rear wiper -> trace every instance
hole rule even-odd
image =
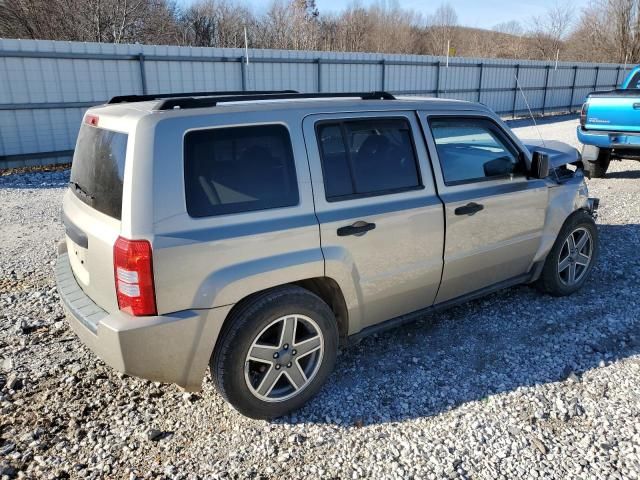
[[[95,197],[89,194],[81,185],[76,182],[70,180],[69,185],[73,187],[74,187],[76,191],[80,193],[86,197],[92,201]]]

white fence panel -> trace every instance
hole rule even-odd
[[[250,50],[248,63],[243,49],[218,49],[170,46],[123,45],[71,42],[0,39],[0,168],[70,161],[81,119],[86,108],[104,102],[117,95],[182,92],[294,89],[303,92],[336,92],[385,90],[397,94],[432,96],[482,102],[503,116],[525,115],[527,109],[523,92],[533,112],[543,114],[573,112],[579,109],[586,95],[593,90],[615,88],[625,77],[625,67],[615,64],[555,63],[518,60],[435,57],[431,56],[298,51]],[[522,91],[516,89],[516,74]]]

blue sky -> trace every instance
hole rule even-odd
[[[526,26],[532,16],[541,15],[549,8],[555,5],[559,2],[566,3],[566,1],[558,0],[448,0],[457,12],[460,23],[467,26],[486,28],[490,28],[499,23],[516,20]],[[397,0],[402,7],[409,8],[427,15],[435,10],[442,2],[438,1],[412,0]],[[332,11],[338,11],[351,4],[351,0],[316,0],[317,6],[321,12]],[[259,11],[263,11],[271,0],[238,0],[242,3],[247,4]],[[578,11],[588,4],[588,0],[574,0],[570,2]],[[360,4],[367,5],[380,0],[360,0]],[[178,0],[182,4],[190,4],[194,0]]]

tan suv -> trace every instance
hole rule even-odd
[[[208,93],[121,97],[86,112],[79,134],[68,189],[62,205],[67,238],[60,246],[56,270],[58,288],[71,325],[83,342],[117,370],[156,381],[173,382],[190,391],[199,390],[208,364],[218,391],[241,413],[256,418],[276,417],[301,406],[319,390],[333,369],[339,344],[514,284],[534,282],[552,295],[568,295],[583,286],[598,254],[598,235],[592,216],[598,201],[589,198],[582,173],[566,166],[581,162],[576,150],[563,144],[527,147],[485,106],[466,102],[415,98],[396,99],[388,93],[307,95],[288,92],[255,92],[248,94]]]

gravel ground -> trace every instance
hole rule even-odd
[[[373,337],[340,354],[336,372],[322,392],[299,413],[271,422],[249,420],[234,412],[214,391],[207,377],[202,394],[184,394],[175,386],[157,384],[117,374],[85,348],[66,325],[53,281],[54,246],[63,233],[60,221],[60,203],[69,172],[26,173],[0,176],[0,424],[0,477],[57,478],[360,478],[639,478],[640,472],[640,209],[640,162],[613,162],[608,178],[588,181],[592,194],[601,198],[599,224],[602,246],[601,258],[587,287],[570,298],[553,299],[523,285]],[[545,120],[539,127],[544,137],[575,143],[575,117]],[[527,122],[514,122],[520,137],[537,136]]]

